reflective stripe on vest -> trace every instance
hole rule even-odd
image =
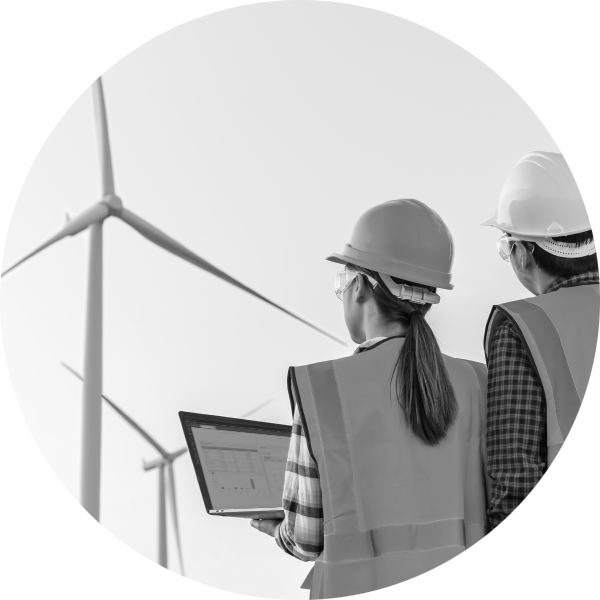
[[[394,552],[418,552],[445,546],[457,546],[468,547],[481,538],[479,525],[470,530],[462,519],[449,519],[428,523],[392,525],[352,533],[331,535],[323,557],[323,562],[334,562],[346,560],[360,560],[375,557]]]
[[[293,393],[302,417],[311,452],[318,465],[324,513],[324,550],[315,564],[311,587],[311,598],[329,598],[363,593],[398,583],[438,566],[482,538],[486,531],[486,505],[482,451],[485,446],[481,425],[481,389],[485,390],[486,377],[484,365],[444,357],[460,408],[459,419],[450,429],[448,438],[435,447],[428,446],[416,438],[404,423],[403,416],[389,384],[402,340],[389,340],[378,347],[347,358],[291,369]]]
[[[532,592],[534,600],[576,599],[595,600],[600,597],[600,285],[588,285],[558,290],[552,293],[495,307],[490,318],[486,335],[486,349],[488,353],[496,328],[508,318],[517,329],[537,370],[544,389],[547,407],[546,414],[548,437],[548,476],[546,484],[546,509],[542,534],[542,544]]]

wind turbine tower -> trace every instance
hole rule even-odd
[[[103,400],[108,404],[149,443],[160,453],[160,458],[149,462],[143,461],[144,471],[159,469],[159,485],[158,536],[158,564],[168,569],[167,522],[167,490],[178,554],[181,574],[185,576],[176,498],[176,490],[173,463],[177,458],[188,452],[187,446],[170,453],[131,417],[126,413],[113,401],[102,393]],[[255,413],[274,400],[272,398],[263,402],[244,414],[239,418],[245,418]],[[62,366],[83,382],[83,377],[71,367],[63,362]]]
[[[84,0],[90,47],[93,94],[99,147],[102,185],[102,199],[68,221],[60,231],[1,274],[2,277],[33,256],[66,237],[76,235],[89,228],[90,234],[84,355],[84,370],[80,496],[78,600],[98,600],[98,570],[100,535],[100,479],[102,404],[102,243],[102,228],[104,221],[110,217],[118,217],[151,242],[287,314],[329,338],[345,346],[345,342],[270,300],[219,269],[123,206],[121,199],[116,195],[100,67],[89,0]]]

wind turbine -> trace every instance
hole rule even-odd
[[[115,193],[111,154],[102,81],[99,77],[92,86],[100,160],[102,187],[102,198],[97,202],[77,216],[69,217],[62,230],[24,257],[1,274],[5,275],[35,255],[67,236],[74,236],[87,229],[90,233],[89,244],[86,318],[84,352],[84,368],[81,479],[80,498],[82,506],[99,521],[100,507],[101,422],[102,404],[102,334],[103,312],[102,294],[103,266],[102,250],[103,244],[102,227],[105,220],[110,217],[119,218],[156,245],[269,304],[340,344],[347,346],[345,342],[315,325],[289,311],[225,273],[123,206],[123,202]]]
[[[168,485],[169,501],[171,508],[181,569],[181,574],[184,575],[184,570],[180,539],[176,503],[173,463],[175,459],[189,451],[187,447],[182,448],[172,453],[166,453],[158,444],[154,443],[154,447],[161,453],[161,457],[149,462],[143,461],[143,470],[148,471],[157,468],[159,469],[159,565],[166,567],[168,563],[167,548],[166,511],[165,476],[168,475]],[[251,415],[270,403],[274,399],[269,399],[254,408],[240,417],[244,418]]]
[[[181,574],[184,575],[184,568],[176,500],[175,482],[173,464],[178,457],[188,452],[188,448],[184,447],[170,454],[146,431],[110,399],[102,393],[102,398],[147,441],[158,451],[161,457],[151,462],[143,461],[143,469],[147,471],[157,468],[159,469],[159,494],[158,539],[158,564],[168,569],[167,532],[167,513],[166,508],[168,491],[171,513],[179,559]],[[244,414],[241,418],[250,416],[274,400],[269,399]],[[84,378],[70,366],[62,361],[61,365],[84,383]]]
[[[187,452],[188,448],[181,448],[174,452],[168,452],[144,429],[104,394],[102,396],[103,400],[118,413],[149,443],[159,452],[161,458],[150,463],[144,462],[144,472],[159,467],[158,508],[158,578],[159,600],[168,600],[169,594],[168,564],[167,553],[167,517],[166,506],[168,489],[169,501],[171,508],[171,516],[177,544],[177,550],[183,583],[183,589],[186,599],[188,598],[187,583],[185,577],[185,571],[183,567],[183,555],[181,551],[181,539],[179,533],[179,520],[177,516],[177,504],[175,494],[175,474],[173,470],[173,461]],[[85,379],[74,369],[63,362],[62,366],[69,371],[85,384]],[[165,467],[168,472],[168,482],[165,482]]]

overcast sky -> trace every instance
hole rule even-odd
[[[425,201],[444,218],[455,238],[454,291],[441,291],[442,303],[429,314],[444,353],[483,361],[482,334],[492,304],[529,295],[495,251],[496,231],[478,225],[493,214],[503,179],[520,156],[532,150],[559,151],[547,131],[519,96],[481,62],[444,38],[397,17],[349,5],[299,2],[255,5],[210,15],[164,34],[123,59],[103,76],[118,193],[126,206],[240,281],[350,343],[343,321],[342,306],[333,293],[333,277],[339,267],[323,259],[348,241],[354,221],[368,208],[385,200],[412,197]],[[171,451],[185,445],[177,414],[179,410],[236,416],[272,397],[274,401],[254,416],[259,420],[291,422],[285,382],[287,367],[343,356],[352,352],[257,300],[156,247],[117,219],[105,222],[104,391]],[[79,489],[81,384],[58,365],[61,359],[82,370],[87,232],[51,248],[2,280],[2,333],[13,384],[31,431],[55,472],[75,496]],[[228,590],[274,598],[305,598],[297,589],[310,567],[285,555],[272,540],[236,519],[219,519],[206,515],[188,455],[175,463],[187,576]],[[32,167],[16,207],[6,243],[4,269],[61,228],[65,211],[75,215],[100,197],[100,183],[90,90],[85,90],[57,126]],[[142,471],[142,460],[155,458],[154,450],[106,406],[103,420],[102,523],[119,538],[152,560],[156,560],[158,473]],[[170,544],[171,565],[176,569],[175,548]],[[241,576],[231,579],[232,564]]]

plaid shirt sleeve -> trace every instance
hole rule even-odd
[[[322,500],[320,482],[317,467],[308,450],[307,442],[298,410],[296,410],[294,418],[285,475],[283,495],[283,505],[285,517],[276,530],[274,537],[279,547],[289,554],[303,561],[315,561],[322,552],[324,540]]]
[[[488,510],[490,524],[493,529],[512,512],[532,490],[543,475],[546,465],[546,414],[545,399],[542,385],[514,326],[508,321],[497,328],[493,338],[488,359],[487,432],[488,472],[491,479],[491,494]]]

